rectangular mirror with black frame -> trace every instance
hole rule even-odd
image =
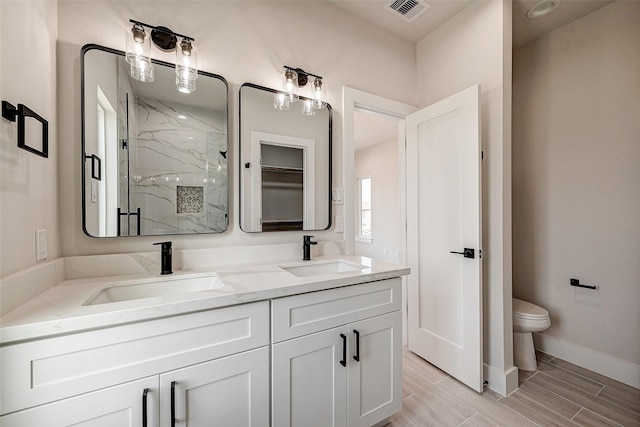
[[[177,91],[175,65],[154,60],[154,82],[141,82],[130,77],[129,68],[123,52],[95,45],[87,45],[82,48],[82,181],[83,229],[86,234],[93,237],[151,236],[180,234],[219,233],[228,228],[228,86],[225,78],[199,70],[196,91],[188,94]]]
[[[274,98],[279,92],[271,89],[245,82],[240,89],[240,226],[244,232],[254,232],[328,229],[331,224],[331,147],[332,141],[331,108],[328,104],[309,115],[302,114],[301,107],[305,98],[301,97],[299,101],[291,104],[285,111],[274,106]]]

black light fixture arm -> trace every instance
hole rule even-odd
[[[172,34],[173,35],[189,41],[194,41],[196,40],[192,37],[177,33],[165,27],[159,26],[155,26],[144,23],[136,20],[130,19],[129,22],[134,24],[137,25],[143,26],[151,29]]]
[[[322,76],[307,72],[304,70],[300,68],[296,68],[285,65],[284,66],[285,70],[290,70],[295,72],[298,76],[298,87],[303,87],[307,84],[308,80],[308,76],[311,76],[316,78],[322,80]]]

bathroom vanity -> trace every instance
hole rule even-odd
[[[66,280],[2,317],[0,356],[3,386],[1,424],[6,427],[33,425],[136,426],[372,426],[382,422],[401,408],[401,278],[409,269],[360,257],[218,267],[212,271],[179,271],[169,278],[152,275],[128,275]]]

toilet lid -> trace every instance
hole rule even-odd
[[[520,300],[516,298],[512,298],[512,311],[514,316],[526,319],[539,319],[548,318],[549,314],[547,310],[541,307],[526,301]]]

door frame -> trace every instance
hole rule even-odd
[[[355,236],[356,232],[355,215],[355,170],[354,115],[355,111],[364,111],[378,115],[403,120],[398,125],[398,139],[397,143],[399,168],[399,189],[401,210],[400,214],[401,226],[400,263],[406,265],[407,261],[406,241],[407,237],[406,223],[407,218],[406,207],[406,177],[403,173],[406,169],[406,148],[404,120],[406,116],[417,111],[417,107],[352,88],[343,85],[342,92],[342,101],[343,123],[342,135],[343,151],[343,167],[344,203],[342,212],[336,212],[335,215],[342,215],[344,220],[345,254],[353,254],[355,250]],[[402,342],[405,346],[407,342],[406,276],[402,276],[402,321],[403,325],[402,334]]]

